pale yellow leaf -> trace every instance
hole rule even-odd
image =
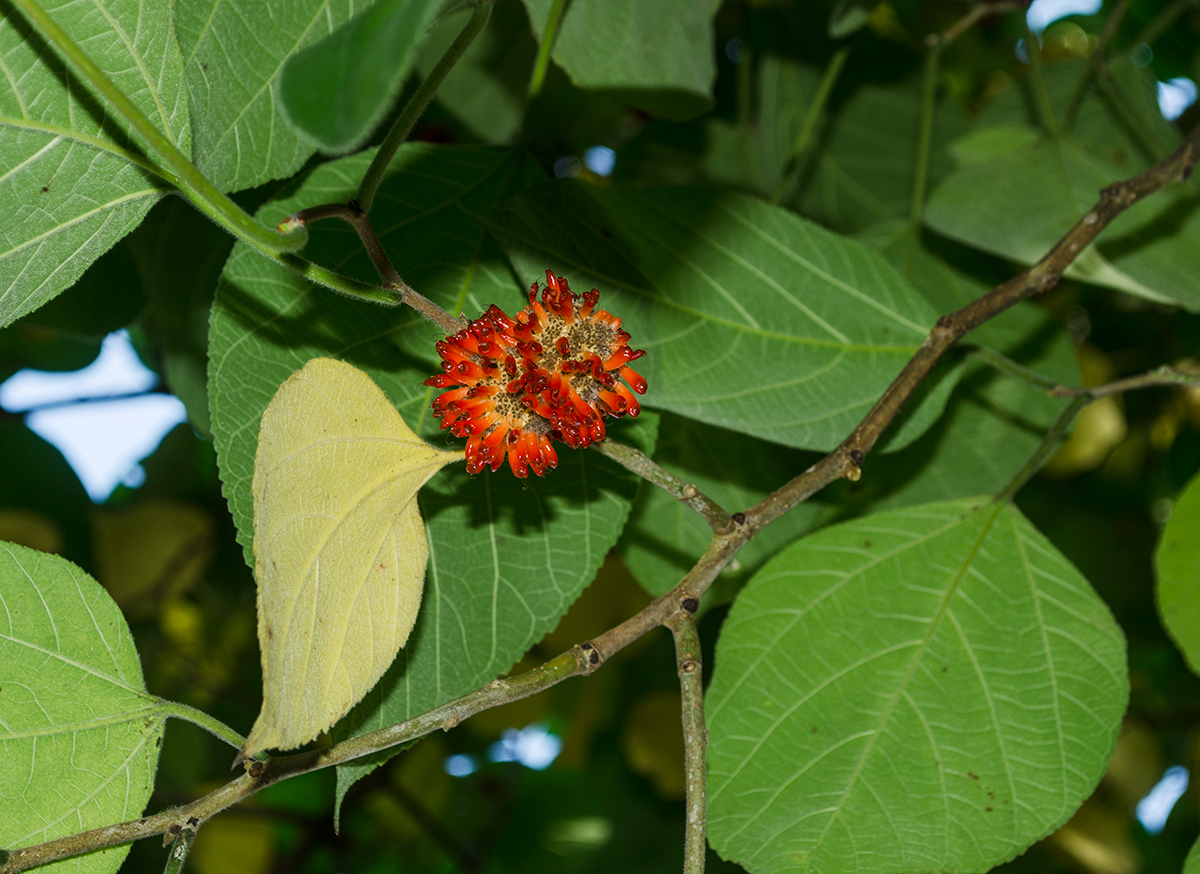
[[[309,362],[283,384],[263,414],[253,480],[256,576],[258,581],[258,616],[264,680],[264,706],[242,750],[245,757],[270,748],[291,749],[311,740],[348,712],[382,676],[410,635],[420,602],[429,547],[416,499],[417,491],[443,465],[463,458],[461,453],[437,450],[416,437],[371,377],[349,364],[320,357]]]

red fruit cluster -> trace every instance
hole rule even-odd
[[[620,319],[595,308],[600,294],[594,289],[579,297],[570,290],[567,281],[547,270],[547,282],[538,302],[538,282],[531,285],[528,305],[511,319],[495,305],[461,331],[436,343],[444,372],[425,380],[426,385],[450,389],[433,400],[433,414],[456,436],[469,438],[466,451],[468,473],[475,474],[487,467],[498,471],[506,457],[515,476],[525,479],[530,468],[539,476],[558,465],[552,441],[560,440],[575,449],[605,438],[604,416],[637,416],[641,409],[633,392],[645,394],[647,382],[627,365],[646,353],[632,350]]]

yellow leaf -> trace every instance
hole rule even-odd
[[[258,581],[258,628],[264,675],[264,706],[243,748],[243,757],[271,748],[291,749],[311,740],[347,713],[381,677],[409,636],[419,608],[428,553],[425,530],[416,501],[417,490],[445,464],[462,459],[462,454],[434,449],[414,434],[368,375],[346,363],[318,357],[284,382],[263,414],[253,480],[256,576]]]

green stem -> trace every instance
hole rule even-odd
[[[944,44],[940,41],[928,49],[926,56],[923,82],[922,107],[913,187],[911,197],[910,220],[914,229],[920,225],[926,191],[935,111],[935,103],[940,62]]]
[[[566,0],[554,0],[546,27],[542,38],[529,85],[528,98],[535,98],[541,91],[548,68],[552,47],[566,4]]]
[[[1075,418],[1082,409],[1092,402],[1092,397],[1081,396],[1074,399],[1061,414],[1030,458],[1009,484],[997,497],[997,501],[1004,502],[1011,500],[1022,487],[1037,473],[1057,447]]]
[[[825,70],[816,94],[810,104],[803,120],[801,129],[795,141],[783,175],[772,196],[772,202],[777,204],[792,194],[803,168],[801,160],[847,59],[851,46],[847,43],[837,50],[831,58]]]
[[[1188,7],[1196,5],[1199,0],[1176,0],[1147,25],[1134,41],[1135,46],[1142,42],[1150,48]]]
[[[240,749],[245,742],[245,738],[228,726],[206,713],[202,711],[184,704],[163,699],[157,699],[161,709],[166,715],[187,721],[200,726],[227,743],[236,749]]]
[[[214,221],[239,237],[255,243],[257,248],[276,253],[295,250],[303,247],[307,240],[307,232],[301,228],[291,233],[283,234],[261,226],[214,186],[105,74],[88,57],[62,28],[57,25],[35,0],[14,0],[32,22],[62,53],[166,162],[176,177],[164,172],[163,177],[177,186],[184,195]]]
[[[168,850],[168,858],[163,874],[181,874],[185,867],[187,859],[196,836],[199,829],[188,826],[182,827],[172,840],[167,844]]]
[[[1030,62],[1037,103],[1043,125],[1052,138],[1058,139],[1059,129],[1046,82],[1044,67],[1041,56],[1039,39],[1029,28],[1026,16],[1020,16],[1027,55]]]
[[[1071,129],[1092,76],[1100,72],[1104,65],[1109,46],[1130,4],[1130,0],[1119,0],[1109,15],[1101,32],[1091,58],[1083,73],[1074,86],[1064,117],[1064,128]]]
[[[1049,392],[1061,387],[1057,381],[1034,371],[1003,355],[989,348],[981,346],[976,346],[968,350],[971,355],[980,359],[1001,373],[1014,377],[1035,387]]]
[[[387,168],[399,147],[406,140],[415,124],[432,100],[441,84],[459,59],[485,25],[492,9],[492,0],[479,0],[474,9],[471,18],[409,100],[393,124],[362,179],[356,198],[361,209],[369,214],[375,195]]]

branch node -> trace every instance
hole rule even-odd
[[[861,467],[865,457],[864,452],[859,449],[854,449],[849,452],[850,459],[855,467]],[[857,480],[857,477],[853,478]]]
[[[265,762],[258,760],[248,760],[244,763],[246,772],[253,778],[260,778],[265,771],[266,767]]]
[[[856,466],[851,466],[844,472],[844,478],[852,482],[858,482],[861,478],[862,473],[860,467]]]
[[[746,517],[745,513],[741,512],[737,512],[732,514],[730,518],[738,526],[743,526],[746,522]]]
[[[461,717],[456,708],[451,708],[451,715],[444,720],[441,727],[443,731],[449,731],[461,723]]]
[[[694,597],[687,597],[682,600],[680,604],[681,608],[687,613],[693,615],[697,612],[699,605],[698,599]]]
[[[679,665],[679,672],[683,675],[692,675],[701,667],[698,661],[694,659],[683,659]]]
[[[585,666],[585,673],[590,673],[604,662],[604,657],[594,644],[590,640],[579,644],[577,648]]]
[[[693,498],[699,493],[695,485],[691,483],[684,484],[681,494],[681,498],[685,500]]]

